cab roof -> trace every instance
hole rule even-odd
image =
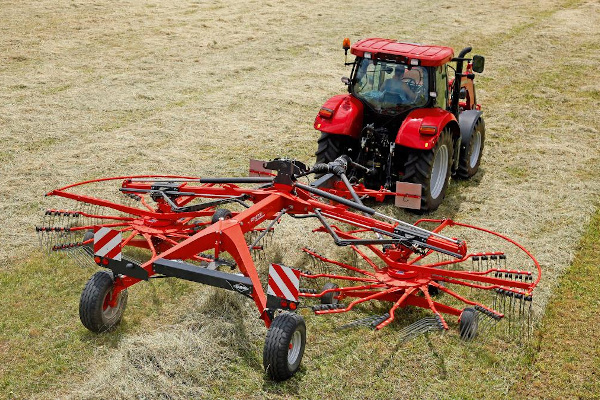
[[[351,53],[359,57],[363,57],[365,52],[371,53],[371,57],[378,59],[388,59],[391,54],[392,58],[399,58],[408,64],[412,60],[419,60],[418,65],[429,66],[440,66],[450,61],[454,55],[453,49],[448,47],[441,46],[423,45],[411,43],[404,43],[389,39],[375,38],[362,39],[351,46]]]

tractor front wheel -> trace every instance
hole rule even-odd
[[[107,271],[97,271],[90,279],[85,286],[81,295],[79,309],[80,318],[83,325],[92,332],[99,333],[111,330],[119,324],[125,309],[127,302],[128,294],[126,289],[122,290],[117,296],[116,304],[110,305],[114,288],[114,281],[112,273]]]
[[[442,132],[435,145],[432,150],[426,151],[412,151],[408,156],[405,166],[405,170],[403,180],[408,182],[422,184],[421,211],[432,211],[438,208],[444,198],[449,183],[451,172],[451,167],[453,156],[453,145],[451,132],[446,128]]]
[[[456,173],[458,177],[465,179],[469,178],[476,174],[479,168],[484,147],[485,139],[485,125],[483,120],[481,117],[475,125],[472,132],[470,140],[466,143],[461,143],[461,151],[458,169]]]
[[[271,378],[276,381],[282,381],[288,379],[296,373],[299,368],[303,355],[306,343],[306,328],[304,320],[301,316],[294,313],[284,312],[274,319],[268,331],[266,336],[263,354],[263,365],[266,371]]]

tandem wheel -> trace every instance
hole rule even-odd
[[[295,313],[283,312],[274,319],[268,331],[266,336],[263,354],[263,365],[266,371],[271,378],[276,381],[282,381],[288,379],[294,375],[299,368],[305,348],[306,342],[306,327],[303,317]]]
[[[114,288],[114,280],[112,272],[106,271],[98,271],[92,276],[83,289],[80,300],[79,311],[80,319],[83,325],[92,332],[99,333],[114,329],[120,322],[127,304],[128,293],[126,289],[122,290],[118,295],[117,301],[114,307],[110,305],[110,302]]]

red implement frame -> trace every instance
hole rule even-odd
[[[79,183],[51,191],[47,195],[61,197],[113,210],[115,215],[85,215],[78,211],[50,210],[51,213],[78,214],[99,219],[97,223],[67,228],[84,232],[98,226],[107,226],[121,231],[124,238],[122,245],[149,249],[151,257],[137,266],[127,265],[134,273],[119,267],[109,305],[113,306],[122,290],[157,274],[156,269],[176,260],[193,274],[203,269],[198,263],[218,260],[221,253],[229,253],[243,276],[251,282],[251,295],[266,326],[272,323],[274,310],[269,310],[263,286],[251,254],[257,243],[248,243],[244,234],[253,231],[263,234],[271,230],[273,223],[286,215],[297,218],[316,218],[323,226],[317,230],[329,234],[337,246],[348,246],[372,268],[368,270],[332,260],[306,249],[313,257],[353,272],[349,275],[301,273],[304,278],[328,278],[352,282],[356,285],[313,293],[303,292],[299,296],[320,298],[335,291],[336,299],[355,298],[348,306],[331,309],[316,309],[317,314],[348,312],[358,304],[372,299],[393,302],[389,316],[375,325],[378,330],[394,320],[394,312],[400,307],[410,305],[432,310],[443,328],[448,328],[441,314],[460,315],[461,309],[432,300],[429,287],[434,287],[494,318],[502,318],[500,312],[464,297],[444,284],[450,284],[488,291],[505,291],[513,296],[531,299],[532,292],[541,278],[541,269],[536,259],[519,244],[497,233],[449,220],[422,220],[413,225],[382,214],[353,200],[339,188],[322,190],[299,182],[297,177],[303,176],[292,161],[276,160],[266,165],[277,172],[277,177],[231,178],[199,178],[172,176],[143,176],[110,178]],[[534,261],[535,271],[510,270],[503,268],[493,268],[483,271],[466,271],[461,268],[453,268],[463,262],[484,257],[495,259],[503,257],[503,253],[489,252],[470,254],[464,241],[441,235],[442,230],[452,226],[471,228],[497,236],[522,250]],[[120,191],[139,200],[141,207],[133,207],[95,197],[75,193],[80,186],[112,180],[122,181]],[[234,214],[229,219],[211,220],[217,205],[239,203],[247,208]],[[442,254],[453,259],[427,263],[428,257],[433,254]],[[438,224],[431,232],[418,226],[425,222]],[[51,232],[62,228],[45,226],[36,228],[42,232]],[[93,238],[66,247],[90,245]],[[97,259],[100,265],[112,268],[113,264]],[[504,278],[509,273],[521,279]],[[270,221],[270,226],[260,226]]]

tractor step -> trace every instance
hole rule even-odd
[[[236,274],[226,273],[216,270],[212,270],[200,267],[189,263],[165,259],[159,259],[153,263],[153,268],[155,272],[163,275],[200,283],[237,292],[247,296],[251,296],[253,289],[253,285],[251,279],[245,276]]]

